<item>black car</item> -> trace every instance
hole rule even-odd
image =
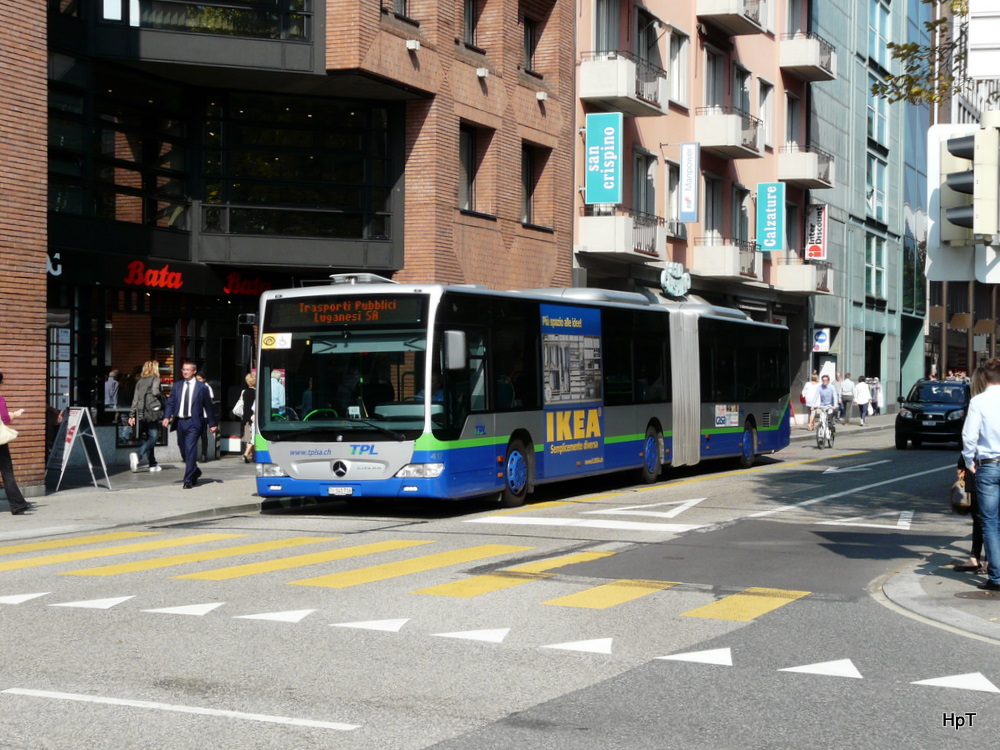
[[[901,407],[895,420],[895,445],[898,450],[906,449],[909,441],[917,448],[924,442],[961,442],[961,434],[971,395],[970,384],[960,381],[919,380],[914,385],[907,397],[898,397]]]

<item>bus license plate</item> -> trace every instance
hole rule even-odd
[[[340,496],[353,495],[353,487],[328,487],[328,495],[335,496]]]

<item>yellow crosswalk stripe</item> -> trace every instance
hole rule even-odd
[[[750,621],[807,595],[812,592],[752,587],[737,594],[731,595],[705,606],[683,613],[683,616],[744,622]]]
[[[564,566],[611,556],[614,552],[581,552],[503,569],[493,573],[469,577],[469,578],[415,591],[410,593],[459,598],[468,598],[509,588],[533,581],[552,577],[556,574],[545,572]]]
[[[226,580],[258,574],[341,560],[361,556],[434,543],[430,541],[410,540],[396,540],[355,546],[317,553],[295,556],[257,563],[236,566],[176,576],[172,578],[218,581]]]
[[[291,582],[296,585],[336,588],[344,588],[393,578],[505,554],[511,554],[533,549],[527,546],[495,545],[484,545],[447,552],[424,556],[404,561],[391,563]]]
[[[144,571],[192,563],[282,549],[328,541],[336,541],[338,538],[320,537],[296,537],[288,539],[229,547],[195,553],[150,559],[117,565],[111,565],[64,572],[60,575],[108,576],[139,571]]]
[[[677,585],[676,582],[632,579],[622,579],[545,602],[542,604],[566,607],[593,609],[605,609],[622,604],[671,587]]]
[[[112,533],[75,537],[44,542],[34,542],[0,547],[0,554],[13,554],[63,548],[119,540],[157,535],[160,532],[114,532]]]
[[[64,553],[4,562],[0,563],[0,571],[23,569],[110,556],[134,553],[179,546],[183,546],[246,536],[245,534],[204,534],[199,535],[118,546]]]

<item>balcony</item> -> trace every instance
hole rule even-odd
[[[820,36],[812,33],[782,34],[780,45],[779,64],[781,69],[801,80],[809,82],[833,81],[837,75],[836,48]]]
[[[594,204],[583,207],[579,223],[579,236],[584,239],[579,251],[630,262],[652,262],[665,260],[665,222],[663,218],[634,209],[626,208],[616,204]]]
[[[691,273],[705,277],[725,279],[736,279],[746,281],[760,281],[762,277],[762,253],[758,252],[756,242],[743,240],[709,237],[711,238],[696,238],[691,255],[692,260],[690,269]]]
[[[812,295],[819,294],[832,294],[831,284],[832,280],[831,264],[824,261],[805,261],[797,256],[787,257],[780,253],[771,253],[771,260],[772,265],[771,274],[771,284],[784,292],[795,294]]]
[[[712,106],[697,108],[695,114],[695,136],[700,145],[701,149],[725,158],[759,158],[762,154],[762,142],[763,130],[759,119],[733,107]]]
[[[808,189],[824,189],[834,187],[835,176],[834,161],[832,155],[814,146],[801,146],[794,144],[781,148],[778,157],[778,179],[789,184]]]
[[[658,116],[666,113],[668,100],[666,71],[656,65],[640,59],[630,52],[620,51],[583,52],[580,70],[579,96],[581,100],[607,110],[621,112],[638,117]]]
[[[711,24],[721,29],[728,35],[733,36],[763,33],[761,0],[697,0],[696,15],[703,21]]]

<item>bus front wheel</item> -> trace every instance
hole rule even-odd
[[[641,477],[643,482],[647,484],[655,483],[659,477],[661,469],[662,443],[662,438],[659,432],[651,425],[647,427],[643,447],[643,464],[641,468]]]
[[[500,502],[503,507],[517,507],[524,504],[527,491],[529,474],[529,459],[526,447],[521,440],[512,440],[508,446],[504,465],[505,485],[500,498]]]

